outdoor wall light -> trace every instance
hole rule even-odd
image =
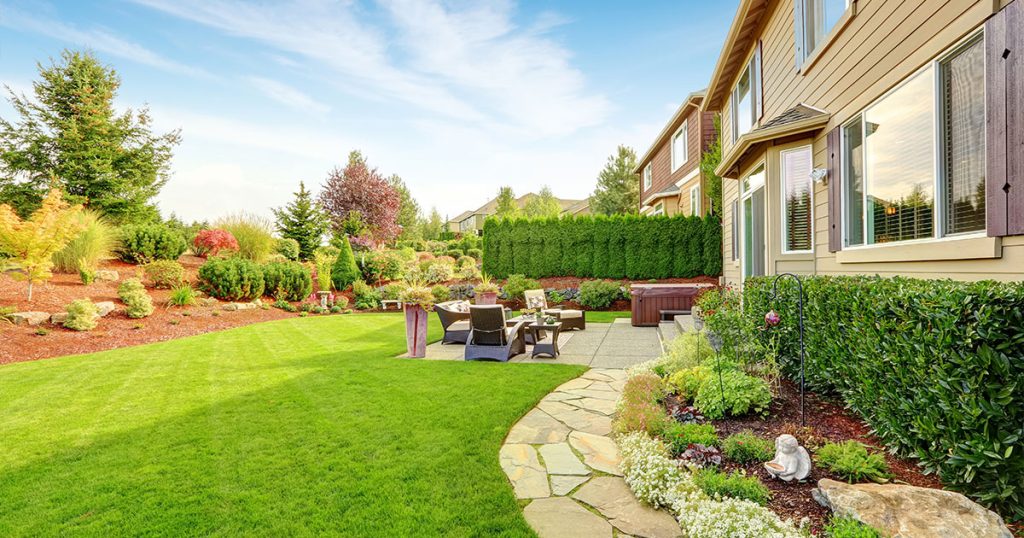
[[[828,174],[828,169],[824,168],[815,168],[811,170],[810,176],[813,182],[818,183],[823,183],[827,184]]]

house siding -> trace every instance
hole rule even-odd
[[[714,138],[713,113],[702,113],[698,107],[692,107],[686,116],[671,125],[665,141],[657,146],[650,158],[652,169],[652,186],[645,190],[643,183],[643,167],[647,163],[642,163],[639,176],[641,191],[640,198],[642,207],[652,207],[659,201],[655,200],[645,206],[642,202],[653,194],[668,188],[699,169],[700,156]],[[671,170],[671,139],[685,120],[687,127],[687,161],[674,171]],[[672,203],[666,204],[666,214],[673,215],[681,210],[685,214],[689,214],[689,187],[702,182],[701,174],[698,172],[695,177],[680,187],[684,190],[679,195],[672,197]],[[701,215],[708,205],[702,202]],[[710,136],[707,132],[706,126],[710,126]],[[671,213],[667,210],[671,204]]]
[[[855,13],[844,28],[838,31],[811,67],[799,73],[794,58],[793,0],[780,0],[768,8],[757,32],[762,45],[763,122],[800,103],[827,111],[832,115],[829,124],[805,141],[812,145],[814,168],[827,168],[827,132],[845,122],[948,48],[980,27],[994,12],[992,1],[951,0],[930,2],[925,6],[919,2],[884,0],[860,0],[855,3]],[[842,262],[843,252],[829,252],[828,217],[828,187],[820,183],[814,187],[814,253],[809,262],[781,257],[771,243],[782,241],[778,227],[771,224],[780,218],[772,187],[778,188],[778,175],[771,172],[773,165],[777,168],[777,145],[769,145],[747,160],[769,159],[768,202],[769,270],[838,275],[873,274],[935,278],[1024,280],[1024,236],[1002,238],[996,250],[1002,257],[962,260],[929,260],[889,262]],[[723,245],[727,281],[734,284],[740,281],[739,265],[730,271],[731,203],[738,195],[737,181],[726,179],[723,191]],[[722,102],[723,154],[732,145],[729,95]],[[943,248],[940,240],[934,246],[936,254]],[[736,76],[730,76],[729,89],[735,84]]]

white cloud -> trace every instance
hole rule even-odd
[[[46,36],[58,40],[76,44],[101,52],[170,72],[194,76],[209,77],[213,76],[201,69],[171,60],[134,42],[125,40],[103,29],[83,30],[56,20],[36,17],[22,12],[8,6],[4,6],[0,13],[0,26],[20,31],[26,31]]]
[[[331,110],[329,106],[316,100],[308,95],[299,90],[288,85],[275,80],[253,76],[246,79],[260,91],[272,99],[289,107],[300,110],[321,113],[325,113]]]

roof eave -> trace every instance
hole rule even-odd
[[[733,73],[731,69],[727,72],[726,68],[730,65],[729,61],[734,52],[736,42],[744,28],[744,23],[755,0],[741,0],[722,47],[708,86],[705,97],[700,107],[702,112],[720,112],[722,103],[723,86],[731,79],[725,78]]]
[[[700,109],[701,105],[693,102],[699,98],[703,100],[706,90],[702,90],[690,93],[659,133],[652,144],[638,161],[638,165],[634,168],[633,173],[638,175],[646,163],[652,159],[656,149],[662,146],[672,130],[672,126],[686,113],[688,113],[690,108]]]
[[[754,145],[777,139],[816,131],[826,126],[831,118],[831,114],[822,114],[813,117],[778,126],[750,132],[742,135],[723,157],[719,165],[715,170],[715,174],[720,177],[732,177],[739,174],[734,169],[743,155]]]

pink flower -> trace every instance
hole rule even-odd
[[[772,309],[765,315],[765,321],[767,325],[772,326],[778,326],[781,321],[781,317],[777,312]]]

